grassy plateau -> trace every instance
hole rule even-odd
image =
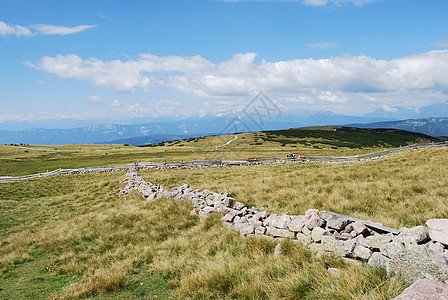
[[[328,256],[319,256],[290,241],[283,242],[280,256],[274,256],[275,241],[256,237],[244,237],[221,222],[219,214],[205,220],[188,214],[192,207],[188,202],[163,199],[144,201],[136,191],[120,198],[117,193],[123,186],[124,172],[48,177],[0,185],[0,299],[112,299],[391,299],[408,287],[400,276],[388,277],[384,270],[356,264]],[[406,152],[375,161],[352,165],[305,163],[199,169],[147,170],[139,172],[149,181],[170,188],[188,183],[191,187],[227,193],[247,205],[263,206],[271,213],[303,214],[309,208],[325,209],[363,219],[368,219],[396,228],[420,225],[430,218],[446,218],[448,214],[448,149],[439,148]],[[334,128],[323,128],[326,132],[305,137],[299,132],[267,132],[239,134],[235,142],[218,147],[234,137],[210,137],[171,142],[151,147],[112,145],[32,146],[26,148],[0,146],[0,175],[20,175],[62,168],[102,165],[152,160],[184,161],[195,159],[277,155],[284,156],[289,153],[336,155],[363,153],[394,146],[393,141],[398,137],[385,137],[374,143],[358,138],[336,138]],[[328,274],[328,267],[340,268],[341,276],[337,278]],[[426,137],[409,136],[405,143],[420,141]]]

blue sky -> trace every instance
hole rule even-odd
[[[10,128],[19,122],[36,122],[47,119],[60,122],[59,127],[65,127],[69,120],[82,120],[93,123],[115,122],[124,123],[161,120],[199,115],[229,115],[245,106],[258,92],[263,91],[286,112],[327,111],[346,114],[361,115],[380,109],[392,112],[398,107],[415,108],[448,101],[448,0],[360,0],[226,1],[204,0],[179,1],[51,0],[0,0],[0,128]]]

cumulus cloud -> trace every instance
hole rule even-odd
[[[343,98],[335,98],[335,95],[345,93],[411,93],[417,90],[432,90],[448,94],[448,50],[438,50],[392,60],[379,60],[365,56],[347,56],[324,59],[299,59],[270,62],[263,60],[257,65],[255,61],[256,53],[236,54],[229,60],[216,64],[200,56],[189,57],[169,56],[163,57],[150,54],[141,54],[138,59],[105,61],[95,58],[83,59],[75,54],[44,57],[37,63],[26,62],[31,67],[65,78],[73,78],[87,81],[95,86],[104,86],[120,92],[134,92],[139,89],[148,90],[154,87],[167,87],[193,96],[207,98],[252,95],[258,90],[296,94],[317,94],[328,101],[342,103]],[[323,90],[325,94],[318,94]]]
[[[0,21],[0,35],[5,37],[6,36],[10,35],[19,36],[30,36],[34,34],[26,27],[18,25],[9,24],[3,23],[5,22]]]
[[[85,30],[91,28],[96,27],[96,25],[80,25],[72,27],[59,26],[43,24],[34,25],[27,27],[19,25],[11,24],[7,24],[1,21],[0,22],[0,36],[19,36],[17,37],[24,36],[28,37],[36,34],[53,35],[64,35],[77,33]]]
[[[64,35],[77,33],[83,31],[87,29],[96,27],[96,25],[80,25],[72,27],[59,26],[42,24],[37,24],[39,25],[34,25],[33,28],[38,32],[45,35]]]

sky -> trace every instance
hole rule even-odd
[[[125,124],[214,115],[230,115],[240,110],[260,92],[264,92],[284,113],[293,114],[323,111],[361,116],[380,109],[392,113],[401,107],[413,109],[448,101],[448,1],[444,0],[239,0],[40,0],[0,0],[0,129],[12,128],[21,122],[36,123],[43,120],[52,120],[63,128],[77,120],[93,123],[115,122]]]

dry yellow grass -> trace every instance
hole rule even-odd
[[[274,241],[255,238],[243,238],[236,232],[222,224],[219,216],[203,219],[189,216],[191,204],[162,198],[151,202],[144,201],[136,191],[125,197],[118,197],[117,192],[123,185],[124,172],[114,173],[53,177],[2,185],[0,192],[0,272],[0,298],[47,298],[52,295],[67,299],[84,297],[130,299],[142,298],[183,299],[223,298],[256,299],[389,299],[400,293],[406,286],[399,277],[388,278],[383,270],[355,266],[327,256],[316,256],[307,250],[290,242],[283,243],[280,257],[273,256]],[[444,149],[432,149],[399,154],[379,161],[354,165],[305,164],[287,164],[224,168],[164,170],[150,170],[140,172],[149,181],[162,184],[167,188],[189,183],[192,187],[220,192],[228,192],[239,201],[252,205],[263,206],[270,212],[288,211],[293,214],[303,214],[307,208],[328,209],[360,218],[383,222],[387,226],[397,227],[419,225],[429,218],[448,216],[447,193],[448,151]],[[327,267],[339,267],[343,272],[339,279],[328,276]]]

